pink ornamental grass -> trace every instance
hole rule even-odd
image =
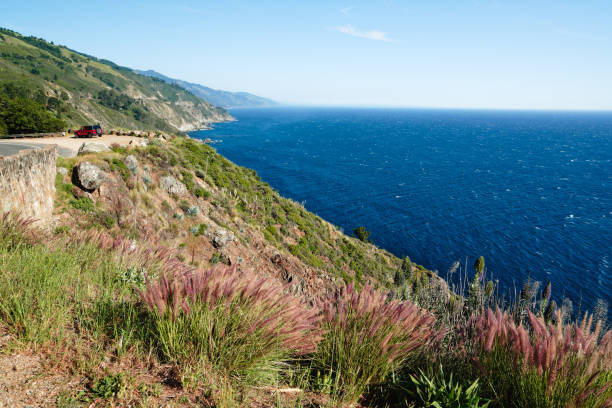
[[[563,403],[567,402],[568,406],[589,406],[606,407],[612,405],[612,332],[601,334],[601,322],[594,323],[591,317],[585,316],[580,324],[562,325],[560,315],[556,324],[549,323],[529,312],[529,327],[516,323],[509,314],[498,309],[495,312],[489,309],[476,318],[474,325],[476,342],[480,349],[477,364],[492,378],[497,378],[499,388],[512,389],[528,402],[532,400],[547,401],[551,404]]]
[[[253,273],[239,271],[236,267],[219,267],[204,271],[188,271],[169,277],[163,275],[154,282],[147,280],[146,288],[138,293],[147,307],[156,317],[156,327],[163,351],[170,359],[184,361],[195,356],[210,362],[217,367],[244,377],[253,377],[262,372],[272,372],[289,357],[314,352],[321,337],[319,310],[306,307],[300,299],[287,293],[282,285],[276,281],[259,276]]]
[[[337,398],[353,403],[366,391],[369,385],[382,383],[392,371],[403,365],[413,354],[440,339],[443,333],[436,328],[436,318],[430,313],[411,302],[389,301],[387,293],[375,289],[371,284],[367,284],[359,291],[351,284],[340,287],[331,298],[323,301],[321,305],[326,333],[315,356],[314,366],[319,375],[324,374],[331,385],[328,391]]]

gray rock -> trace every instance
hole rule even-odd
[[[129,155],[125,157],[124,162],[126,166],[132,173],[136,173],[138,169],[139,165],[139,163],[137,159],[133,155]]]
[[[160,179],[162,189],[169,194],[176,195],[180,196],[186,194],[186,188],[184,184],[179,181],[174,177],[170,176],[165,176]]]
[[[132,139],[128,144],[129,146],[136,147],[136,146],[145,147],[147,146],[148,142],[146,139]]]
[[[108,177],[107,174],[98,167],[88,162],[81,162],[75,167],[75,171],[73,173],[77,183],[80,186],[85,190],[92,191],[100,187],[100,185],[106,181]]]
[[[93,142],[84,142],[80,147],[78,151],[78,155],[93,153],[95,153],[110,152],[111,150],[109,146],[103,143]]]
[[[222,248],[226,246],[230,242],[234,241],[235,237],[233,232],[222,228],[220,228],[213,232],[212,243],[214,247],[218,248]]]
[[[65,177],[68,173],[68,170],[64,167],[57,167],[56,170],[57,174],[60,174]]]

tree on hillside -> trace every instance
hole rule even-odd
[[[51,112],[47,110],[47,104],[51,101],[51,106],[55,107],[59,115],[62,102],[56,98],[47,98],[43,91],[40,89],[33,88],[23,83],[6,82],[0,85],[0,134],[15,134],[26,133],[51,132],[61,130],[67,126],[64,121],[54,116]]]
[[[22,98],[13,98],[15,99],[0,100],[0,122],[4,122],[5,134],[12,134],[31,133],[59,131],[66,127],[65,121],[57,118],[45,109],[45,107],[30,99]]]

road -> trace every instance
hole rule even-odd
[[[46,145],[40,144],[14,143],[2,142],[4,143],[0,143],[0,156],[6,156],[15,154],[21,150],[30,149],[38,149],[43,147]],[[74,154],[70,149],[59,147],[58,152],[61,156],[68,157]]]
[[[99,138],[88,139],[78,138],[73,136],[55,137],[33,138],[19,142],[14,139],[0,139],[0,156],[8,154],[3,151],[13,151],[12,149],[22,150],[28,148],[36,148],[36,146],[54,144],[58,146],[59,155],[66,157],[72,157],[76,156],[80,146],[85,142],[90,142],[103,143],[109,146],[115,143],[122,145],[126,145],[132,141],[142,141],[138,137],[111,135],[104,135]],[[14,145],[15,147],[2,148],[6,145]],[[18,147],[20,146],[28,146],[26,147]]]

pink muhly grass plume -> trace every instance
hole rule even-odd
[[[516,323],[507,311],[502,312],[498,309],[494,312],[490,308],[478,316],[473,323],[476,342],[484,353],[478,359],[478,367],[483,367],[488,354],[494,349],[503,349],[510,353],[516,369],[520,369],[523,374],[533,370],[547,381],[547,394],[554,393],[556,381],[576,381],[574,387],[578,399],[584,400],[590,395],[607,391],[595,386],[596,380],[600,375],[612,369],[612,331],[608,331],[598,342],[601,334],[601,322],[593,324],[592,317],[586,315],[580,324],[564,325],[559,315],[556,324],[546,322],[532,313],[528,312],[529,328]]]
[[[223,305],[227,316],[231,314],[236,303],[235,312],[240,306],[245,313],[254,313],[250,327],[244,327],[245,333],[255,333],[269,339],[271,345],[277,342],[283,347],[290,349],[296,354],[305,354],[313,352],[321,337],[319,322],[321,318],[318,310],[308,308],[296,297],[285,292],[283,287],[280,283],[249,272],[240,271],[235,267],[218,266],[205,271],[195,270],[187,270],[169,277],[162,275],[155,283],[147,279],[145,290],[138,290],[142,300],[149,310],[163,316],[170,310],[172,321],[182,315],[188,316],[194,305],[199,304],[212,308],[218,305]]]
[[[377,290],[369,282],[360,291],[352,284],[340,286],[330,298],[321,300],[320,305],[324,319],[323,324],[327,331],[314,358],[315,369],[339,378],[333,381],[332,393],[347,403],[356,401],[369,385],[384,381],[390,372],[408,360],[414,351],[427,347],[440,339],[443,333],[437,329],[435,316],[411,302],[389,301],[387,292]]]

